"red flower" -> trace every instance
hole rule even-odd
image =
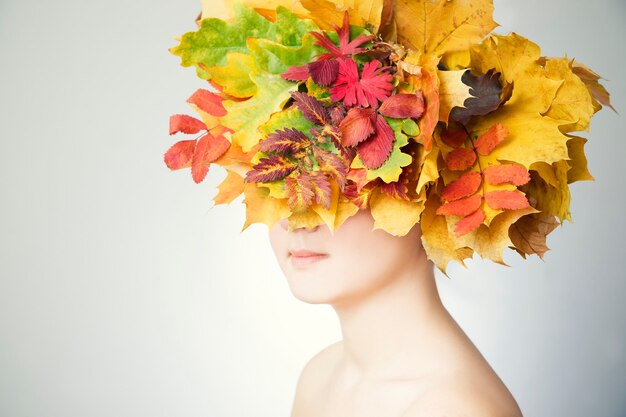
[[[342,100],[346,106],[351,107],[357,104],[362,107],[377,107],[379,101],[383,101],[390,95],[393,88],[392,82],[393,78],[387,71],[389,67],[385,67],[379,68],[380,62],[375,60],[365,64],[360,79],[357,65],[355,61],[351,59],[339,59],[339,70],[334,86],[330,91],[332,101],[338,101]]]

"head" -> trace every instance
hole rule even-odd
[[[326,224],[311,228],[298,228],[289,233],[287,218],[280,221],[270,229],[270,241],[279,264],[287,279],[291,290],[296,297],[303,301],[316,304],[321,303],[336,305],[366,296],[390,284],[400,277],[418,273],[414,270],[422,266],[432,269],[432,264],[427,260],[425,252],[421,244],[421,231],[419,224],[415,225],[407,235],[398,237],[379,229],[373,231],[374,221],[368,208],[347,219],[333,234]]]

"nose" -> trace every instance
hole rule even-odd
[[[284,218],[279,221],[279,225],[283,230],[288,231],[289,227],[289,223],[288,218]],[[293,230],[294,233],[300,231],[313,232],[317,230],[319,226],[313,226],[315,227],[307,228],[303,227],[299,227]]]

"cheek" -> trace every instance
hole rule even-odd
[[[269,241],[277,261],[284,273],[285,270],[285,265],[287,261],[288,249],[288,234],[278,222],[270,229],[269,234]]]

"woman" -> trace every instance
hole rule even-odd
[[[197,31],[185,34],[171,51],[216,87],[217,92],[200,89],[188,99],[202,119],[176,114],[170,120],[170,133],[201,134],[174,144],[163,158],[170,169],[191,168],[193,180],[201,183],[213,163],[229,171],[214,202],[227,204],[243,193],[247,226],[256,222],[270,225],[272,246],[294,294],[304,302],[332,304],[339,316],[345,340],[319,353],[302,372],[293,416],[518,416],[522,414],[511,394],[441,304],[433,278],[433,263],[444,273],[448,264],[478,256],[503,264],[503,250],[513,247],[522,257],[545,254],[547,234],[569,217],[570,183],[591,179],[584,151],[585,140],[569,133],[587,130],[592,116],[611,101],[597,74],[574,59],[542,57],[540,46],[517,34],[487,36],[495,26],[492,0],[429,0],[353,2],[335,0],[331,8],[327,2],[247,1],[233,8],[231,19],[203,18]]]
[[[283,219],[270,230],[270,242],[294,296],[305,302],[315,304],[330,304],[335,309],[341,325],[343,340],[328,347],[313,357],[303,371],[298,385],[292,417],[357,416],[415,417],[420,416],[521,416],[521,412],[511,394],[477,349],[450,315],[440,300],[434,278],[434,268],[421,244],[421,230],[418,224],[404,237],[393,236],[381,230],[372,230],[374,222],[369,210],[361,210],[332,234],[327,225],[288,231],[287,219]]]

